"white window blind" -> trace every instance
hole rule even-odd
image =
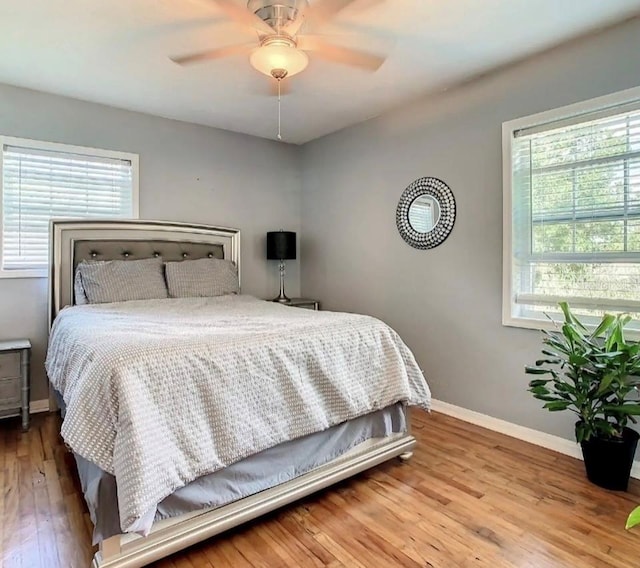
[[[640,101],[634,103],[593,110],[576,116],[512,131],[511,150],[511,306],[512,316],[538,319],[564,299],[585,315],[598,315],[606,311],[640,312]]]
[[[50,218],[131,218],[134,214],[134,176],[132,160],[105,156],[107,152],[95,151],[101,155],[95,155],[6,144],[2,146],[2,271],[25,271],[43,269],[48,266],[48,244],[49,222]]]

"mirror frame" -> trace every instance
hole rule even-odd
[[[456,216],[456,203],[453,193],[447,184],[435,177],[424,177],[416,180],[405,189],[399,201],[396,212],[396,225],[401,236],[406,243],[415,248],[423,250],[435,248],[444,242],[452,231]],[[440,207],[440,216],[438,221],[429,232],[421,233],[412,228],[409,219],[409,212],[411,204],[421,195],[429,195],[437,201]]]

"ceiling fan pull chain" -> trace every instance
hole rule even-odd
[[[277,139],[282,142],[281,129],[281,79],[277,79],[278,89],[278,130]]]
[[[277,81],[278,89],[278,130],[277,139],[282,142],[281,127],[281,81],[286,77],[288,73],[286,69],[279,68],[275,68],[271,70],[271,76]]]

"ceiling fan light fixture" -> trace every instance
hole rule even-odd
[[[268,76],[273,77],[275,71],[283,70],[286,71],[286,76],[290,77],[299,73],[305,69],[309,63],[309,59],[306,53],[298,49],[292,41],[281,40],[283,41],[272,41],[263,45],[252,52],[250,56],[250,62],[253,67],[260,72]]]

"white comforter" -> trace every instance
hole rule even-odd
[[[121,527],[124,532],[145,532],[159,502],[177,489],[200,477],[281,442],[304,436],[401,401],[428,409],[431,394],[411,352],[393,330],[373,317],[342,313],[316,312],[282,306],[247,296],[227,296],[218,298],[151,300],[65,308],[56,319],[50,337],[46,366],[51,383],[63,395],[67,408],[61,435],[74,451],[116,477]]]

